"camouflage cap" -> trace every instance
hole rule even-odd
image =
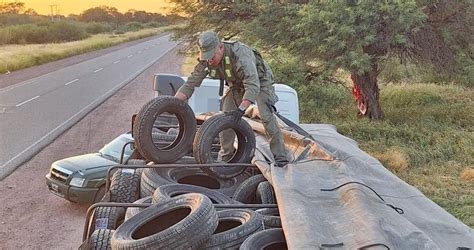
[[[204,31],[206,32],[202,32],[199,36],[198,44],[200,51],[200,59],[203,60],[210,60],[214,55],[216,51],[217,46],[218,46],[220,41],[218,36],[215,32],[211,31]]]

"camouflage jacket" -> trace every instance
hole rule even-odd
[[[212,79],[220,79],[225,80],[230,87],[235,88],[235,87],[244,89],[243,99],[246,99],[254,103],[257,96],[261,88],[268,86],[273,84],[273,77],[271,69],[258,52],[250,48],[246,45],[240,42],[224,42],[224,55],[219,65],[212,67],[205,61],[199,61],[191,75],[183,86],[178,91],[184,94],[189,98],[193,93],[195,87],[199,87],[205,77],[209,75]]]

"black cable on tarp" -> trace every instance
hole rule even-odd
[[[358,184],[368,188],[369,189],[376,194],[378,198],[384,202],[385,204],[393,209],[398,213],[400,214],[404,214],[404,210],[400,208],[386,202],[374,189],[367,185],[363,183],[355,181],[351,181],[340,185],[334,188],[330,189],[320,189],[320,191],[333,191],[338,189],[346,185],[353,184]]]

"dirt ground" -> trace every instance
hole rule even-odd
[[[9,176],[0,182],[0,249],[77,249],[81,243],[86,211],[89,205],[82,205],[69,202],[49,192],[45,182],[45,176],[52,162],[63,158],[97,151],[105,144],[120,134],[130,130],[130,119],[133,113],[138,113],[141,106],[153,97],[152,86],[152,80],[155,73],[168,73],[181,74],[180,69],[184,59],[173,50],[106,101],[90,113],[39,153]]]

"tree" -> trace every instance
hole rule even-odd
[[[115,7],[103,6],[98,6],[100,7],[96,7],[85,10],[84,12],[80,14],[79,19],[80,21],[91,22],[113,22],[118,23],[119,19],[120,21],[121,14]]]
[[[397,57],[401,60],[417,60],[432,64],[441,70],[451,71],[455,63],[455,51],[469,46],[469,39],[463,39],[464,43],[460,42],[448,42],[470,30],[473,25],[469,25],[470,15],[466,12],[472,9],[472,4],[467,0],[452,1],[448,0],[412,0],[380,1],[355,0],[281,1],[277,3],[270,1],[194,1],[174,0],[176,13],[185,13],[190,18],[187,26],[176,31],[175,36],[194,43],[196,32],[213,28],[223,36],[231,37],[237,34],[247,40],[270,51],[275,48],[284,48],[304,62],[306,74],[313,79],[342,68],[350,72],[354,87],[353,91],[359,107],[359,114],[374,119],[384,118],[379,99],[379,90],[377,78],[381,70],[380,64],[388,57]],[[462,32],[449,30],[450,26],[461,27]],[[467,32],[470,39],[472,32]]]
[[[19,2],[5,3],[1,2],[3,3],[0,3],[0,14],[20,14],[20,13],[25,7],[25,3]]]

